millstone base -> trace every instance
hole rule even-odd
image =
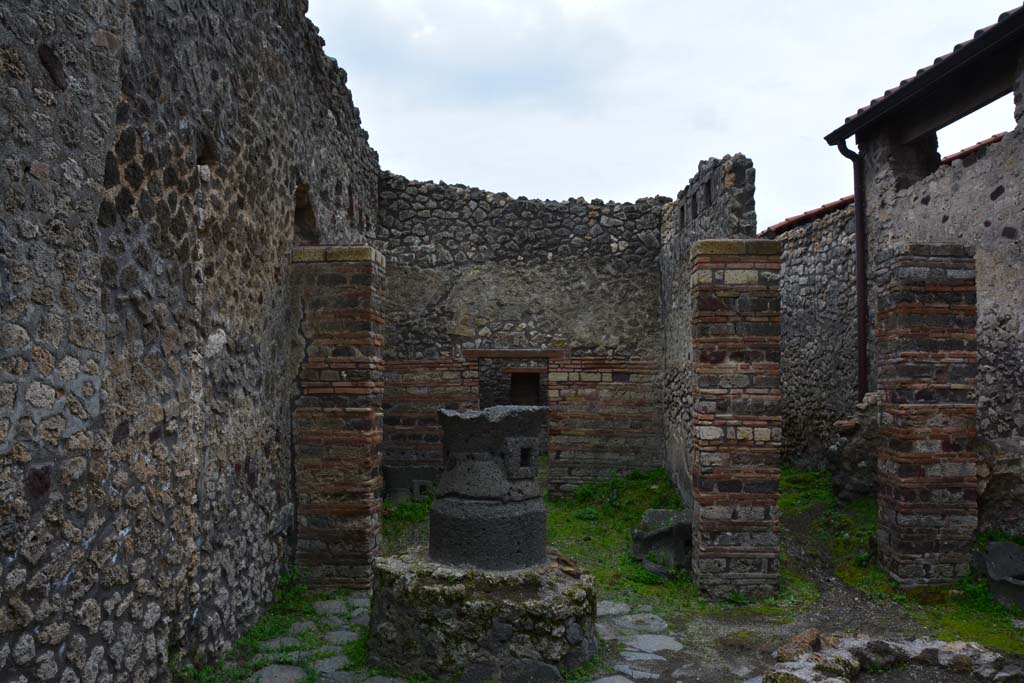
[[[525,683],[561,680],[561,674],[577,668],[596,653],[595,623],[596,601],[593,578],[578,571],[553,554],[549,556],[550,562],[540,567],[503,572],[459,568],[430,561],[421,548],[408,554],[376,559],[373,570],[374,582],[368,643],[369,663],[410,676],[420,674],[467,683]]]

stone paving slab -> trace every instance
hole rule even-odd
[[[327,658],[318,660],[313,663],[313,668],[320,673],[324,673],[335,672],[344,669],[348,662],[348,658],[343,655],[335,655]]]
[[[265,641],[260,643],[261,649],[266,650],[277,650],[289,647],[296,647],[300,645],[300,641],[294,637],[286,636]]]
[[[668,629],[668,625],[666,621],[659,616],[652,614],[623,614],[612,619],[612,623],[619,628],[652,633],[662,633]]]
[[[646,663],[653,665],[667,663],[667,658],[653,653],[630,651],[623,651],[619,653],[620,657],[628,662],[635,663]]]
[[[324,634],[324,639],[331,644],[337,645],[353,641],[358,639],[358,634],[349,630],[337,630],[335,631],[331,631]]]
[[[316,623],[312,621],[300,621],[292,624],[288,632],[292,635],[298,635],[306,632],[313,631],[317,629]]]
[[[634,681],[655,680],[660,678],[660,674],[637,669],[627,664],[617,664],[612,668],[616,671],[628,677]]]
[[[597,602],[596,616],[599,618],[607,616],[612,616],[621,615],[629,613],[631,609],[629,605],[625,603],[619,602],[601,600]]]
[[[306,676],[306,672],[301,668],[296,666],[275,664],[263,668],[255,672],[251,680],[255,683],[299,683]]]
[[[343,600],[327,600],[325,601],[318,601],[313,603],[314,610],[317,614],[322,616],[346,614],[349,610],[349,606],[347,602]]]
[[[364,672],[346,671],[337,671],[335,672],[321,672],[318,677],[318,680],[324,683],[359,683],[362,679]]]
[[[622,675],[613,675],[604,677],[596,679],[591,683],[633,683],[630,679]]]
[[[668,636],[656,634],[639,634],[626,641],[626,646],[632,649],[650,653],[669,652],[676,652],[682,649],[682,644],[677,640]]]
[[[635,631],[624,632],[613,625],[609,623],[600,622],[596,624],[595,630],[598,637],[603,640],[611,640],[622,641],[636,634]]]

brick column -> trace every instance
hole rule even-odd
[[[879,509],[878,552],[880,564],[904,586],[951,582],[969,571],[969,555],[977,524],[977,458],[973,448],[976,431],[976,304],[973,248],[954,245],[915,244],[904,246],[880,265],[881,283],[878,306],[879,382],[884,394],[881,431],[883,444],[879,457]]]
[[[782,244],[766,240],[708,240],[698,242],[691,248],[692,334],[695,365],[692,408],[694,512],[693,519],[694,540],[693,569],[698,587],[716,598],[735,592],[758,597],[776,591],[779,577],[778,492],[781,439],[780,330],[779,274]]]
[[[300,332],[306,348],[298,379],[300,394],[293,407],[292,421],[297,507],[297,562],[316,587],[369,587],[372,580],[370,564],[381,548],[381,474],[379,446],[382,437],[383,359],[383,308],[384,258],[372,247],[305,247],[295,249],[294,266],[301,313]]]

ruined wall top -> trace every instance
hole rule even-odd
[[[488,262],[511,261],[533,263],[569,258],[613,260],[623,269],[653,267],[660,248],[659,230],[661,207],[671,201],[665,197],[644,198],[632,203],[588,201],[581,198],[562,201],[527,199],[460,185],[411,180],[385,171],[381,174],[379,225],[373,239],[394,263],[421,267],[466,266]]]

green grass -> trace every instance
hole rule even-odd
[[[649,571],[631,557],[631,529],[638,525],[644,511],[650,508],[682,509],[682,501],[663,469],[650,472],[634,473],[582,486],[570,497],[552,498],[547,501],[548,543],[578,562],[581,567],[594,576],[601,598],[660,604],[673,604],[681,600],[688,602],[697,599],[696,590],[688,572],[678,570],[669,578],[664,578]]]
[[[802,512],[814,505],[821,504],[832,505],[835,501],[832,491],[831,478],[827,471],[804,471],[789,467],[782,467],[780,481],[779,507],[782,514],[793,514]]]
[[[858,499],[844,506],[832,495],[830,476],[824,472],[804,472],[784,468],[780,488],[780,507],[783,513],[798,513],[818,505],[817,533],[825,538],[836,576],[846,584],[859,590],[871,599],[892,601],[903,606],[911,616],[930,628],[936,637],[946,640],[968,640],[1015,654],[1024,654],[1024,637],[1011,623],[1022,615],[997,603],[988,589],[987,582],[977,576],[967,577],[953,586],[905,590],[900,588],[878,564],[870,549],[870,541],[877,531],[877,502],[871,498]],[[989,533],[978,536],[978,543],[981,547],[994,540],[1022,541],[1021,537]]]
[[[1009,542],[1024,546],[1024,535],[992,531],[987,531],[979,534],[977,538],[977,546],[984,549],[990,542]]]
[[[989,589],[986,580],[977,576],[969,576],[952,587],[914,589],[907,591],[918,607],[916,616],[935,631],[937,637],[947,640],[964,640],[973,641],[1014,654],[1024,654],[1024,636],[1012,624],[1013,619],[1022,617],[1020,610],[1009,609],[996,602]]]
[[[432,502],[432,498],[428,496],[420,500],[408,500],[395,505],[388,501],[384,501],[383,523],[385,554],[395,554],[411,546],[426,543],[427,523]]]
[[[738,612],[779,616],[818,597],[813,584],[784,569],[779,594],[765,600],[754,600],[738,594],[723,602],[710,601],[700,595],[688,570],[677,570],[669,577],[662,577],[649,571],[631,555],[631,530],[639,524],[644,511],[650,508],[681,509],[682,502],[674,486],[663,469],[607,479],[580,487],[571,497],[548,499],[548,542],[564,554],[576,560],[583,569],[593,575],[601,598],[619,600],[635,605],[647,604],[666,617],[690,612]]]

